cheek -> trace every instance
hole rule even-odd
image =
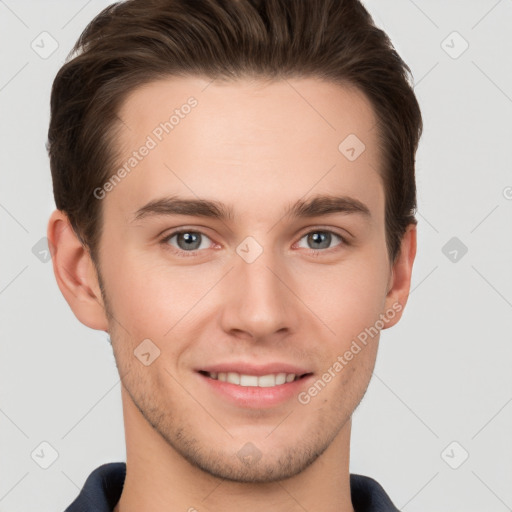
[[[306,304],[310,304],[312,309],[318,316],[335,334],[332,338],[343,344],[349,341],[367,327],[374,325],[383,309],[385,302],[385,288],[388,277],[385,262],[380,254],[370,254],[365,257],[361,255],[353,258],[340,265],[326,268],[321,274],[317,274],[311,279],[301,278],[302,295]]]
[[[170,330],[176,330],[189,321],[190,313],[196,305],[215,284],[219,278],[214,269],[206,271],[204,266],[184,266],[172,268],[170,264],[163,262],[156,262],[157,258],[151,258],[135,253],[122,256],[106,266],[105,279],[108,285],[107,292],[114,316],[126,329],[134,341],[147,338],[163,341]]]

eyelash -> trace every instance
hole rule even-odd
[[[192,233],[201,235],[209,239],[208,235],[205,234],[200,231],[189,229],[181,229],[172,232],[160,240],[161,244],[171,249],[170,250],[179,256],[188,257],[198,257],[200,252],[205,249],[197,249],[190,251],[186,251],[172,246],[168,243],[173,237],[182,233]],[[316,256],[323,252],[324,253],[329,253],[338,250],[343,246],[349,246],[350,244],[345,237],[334,231],[326,229],[314,229],[303,234],[299,239],[299,241],[308,235],[315,233],[328,233],[333,235],[341,240],[341,243],[333,247],[325,249],[306,249],[310,255]]]

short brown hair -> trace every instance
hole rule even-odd
[[[381,173],[386,196],[385,217],[387,251],[392,262],[398,255],[403,234],[410,223],[416,224],[415,154],[422,131],[422,117],[413,89],[409,82],[411,71],[397,53],[385,32],[377,28],[368,12],[358,0],[129,0],[111,5],[95,17],[84,30],[54,81],[51,96],[51,115],[47,145],[50,161],[56,207],[66,213],[77,236],[89,250],[96,264],[102,225],[101,201],[93,195],[93,191],[107,181],[116,167],[116,137],[120,123],[117,113],[128,94],[138,87],[160,78],[176,76],[200,76],[233,80],[247,76],[275,79],[294,77],[316,77],[340,84],[354,86],[365,94],[376,113],[379,138],[384,155]]]

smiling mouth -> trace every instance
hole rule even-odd
[[[199,373],[214,380],[230,383],[242,387],[273,387],[296,381],[312,374],[311,373],[307,373],[299,375],[292,373],[277,373],[258,376],[254,375],[241,374],[236,372],[209,372],[201,370]]]

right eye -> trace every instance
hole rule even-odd
[[[209,244],[203,239],[210,240],[205,234],[198,231],[186,230],[181,230],[175,231],[165,236],[161,241],[162,244],[169,245],[174,248],[179,255],[188,256],[196,256],[195,251],[203,250],[209,248]],[[183,254],[185,253],[192,253],[190,254]]]

